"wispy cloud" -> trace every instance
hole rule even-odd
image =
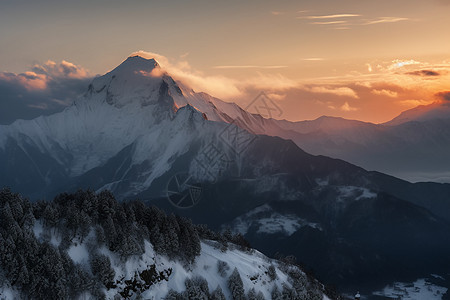
[[[310,92],[315,93],[333,94],[339,96],[345,96],[353,98],[359,98],[359,97],[354,90],[348,87],[335,87],[317,86],[313,86],[315,87],[310,87],[304,88]]]
[[[310,20],[314,20],[314,22],[308,23],[314,25],[337,25],[333,27],[333,29],[344,30],[350,29],[354,26],[359,26],[380,24],[387,23],[395,23],[405,21],[409,21],[412,19],[405,17],[380,17],[369,19],[371,18],[364,18],[364,16],[360,14],[354,13],[338,13],[340,14],[317,15],[297,16],[296,19]]]
[[[393,70],[401,68],[407,66],[414,65],[418,65],[422,64],[422,63],[413,59],[409,60],[406,60],[396,59],[392,61],[392,63],[388,66],[387,67],[388,70]]]
[[[396,113],[408,108],[421,104],[428,104],[430,100],[438,100],[433,95],[438,91],[443,89],[443,83],[449,74],[444,71],[450,69],[450,62],[441,62],[437,65],[420,61],[416,58],[409,57],[382,61],[370,61],[366,64],[362,63],[359,69],[345,75],[309,78],[294,80],[283,75],[275,69],[271,73],[257,65],[246,64],[230,66],[211,66],[217,71],[229,69],[238,73],[247,71],[249,75],[240,79],[221,75],[209,75],[190,67],[187,61],[180,61],[180,58],[168,58],[150,53],[148,57],[155,57],[163,68],[175,79],[185,83],[196,91],[203,91],[226,101],[232,101],[238,104],[243,104],[252,99],[256,93],[263,90],[275,100],[280,101],[288,119],[297,120],[308,117],[308,114],[300,115],[292,113],[299,105],[299,99],[305,102],[305,106],[310,108],[318,114],[327,112],[337,116],[342,115],[380,122],[387,113],[374,106],[382,106],[391,107]],[[433,80],[428,80],[423,76],[413,76],[405,73],[420,70],[433,70],[442,74]],[[315,60],[319,62],[324,58],[318,57],[301,57],[297,59],[313,65]],[[444,94],[440,98],[448,96]]]
[[[325,60],[324,58],[316,57],[313,57],[309,58],[304,58],[301,60],[306,61],[321,61]]]
[[[190,53],[188,52],[186,52],[180,55],[181,60],[182,59],[184,59],[188,57]]]
[[[140,50],[130,55],[139,55],[146,58],[155,58],[164,70],[168,72],[173,78],[186,84],[196,91],[201,91],[226,100],[244,96],[248,89],[255,89],[273,91],[279,91],[299,86],[299,83],[279,74],[262,74],[260,73],[256,76],[249,77],[244,80],[239,80],[225,76],[215,75],[207,75],[191,67],[189,63],[185,60],[173,60],[159,54]],[[285,68],[288,66],[269,66],[247,65],[231,65],[229,66],[215,66],[212,68],[221,69],[274,69]]]
[[[271,14],[276,16],[284,14],[284,12],[278,11],[271,11]]]
[[[346,23],[346,21],[326,21],[322,22],[312,22],[309,24],[322,25],[326,25],[341,24]]]
[[[286,98],[286,94],[271,93],[266,95],[271,99],[275,100],[280,101],[284,100]]]
[[[256,65],[224,65],[220,66],[214,66],[214,68],[219,69],[275,69],[286,68],[289,66],[279,65],[262,66]]]
[[[287,77],[280,74],[266,74],[258,73],[258,76],[251,77],[245,80],[237,81],[236,85],[243,91],[250,88],[254,89],[272,91],[282,91],[294,88],[300,87],[300,83]]]
[[[368,21],[363,24],[365,25],[369,25],[387,23],[393,23],[410,20],[409,18],[401,17],[380,17],[380,18],[373,20]]]
[[[414,107],[421,105],[428,105],[433,103],[435,101],[433,100],[425,100],[419,99],[421,100],[413,99],[409,99],[405,100],[402,100],[398,101],[399,104],[403,106],[411,108]]]
[[[362,15],[356,14],[330,14],[332,15],[309,16],[303,17],[299,17],[297,18],[315,19],[330,19],[341,18],[358,17]]]
[[[370,92],[373,94],[378,95],[385,96],[393,98],[396,98],[398,95],[398,93],[394,91],[386,89],[375,89]]]

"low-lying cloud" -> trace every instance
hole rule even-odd
[[[433,101],[450,102],[450,91],[446,91],[448,83],[450,64],[446,62],[432,64],[411,59],[397,59],[383,62],[377,61],[361,65],[360,71],[355,71],[343,76],[336,76],[295,80],[284,75],[285,67],[273,70],[254,65],[232,66],[232,68],[250,69],[247,77],[236,78],[222,75],[209,75],[194,69],[187,60],[187,53],[175,59],[151,52],[138,51],[133,53],[148,58],[156,58],[164,71],[168,72],[174,79],[180,81],[197,92],[204,92],[224,100],[234,102],[244,108],[258,94],[263,91],[280,104],[284,118],[296,121],[326,115],[340,116],[377,122],[387,120],[407,108],[432,103]],[[0,72],[0,124],[8,124],[19,118],[27,119],[60,111],[70,104],[85,91],[93,76],[85,69],[66,60],[59,63],[49,61],[43,64],[34,66],[28,71],[19,74]],[[323,60],[313,57],[302,59],[309,61]],[[152,72],[146,76],[161,76]]]
[[[6,72],[0,73],[0,124],[9,124],[18,119],[31,119],[41,115],[48,115],[62,110],[73,102],[79,95],[85,91],[92,77],[86,69],[64,60],[59,63],[48,61],[44,64],[40,65],[34,65],[30,71],[18,74]]]

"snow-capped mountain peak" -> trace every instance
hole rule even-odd
[[[151,70],[155,68],[160,68],[160,66],[156,60],[154,58],[148,59],[138,55],[133,55],[135,56],[130,56],[123,62],[117,67],[115,68],[116,70],[125,69],[144,69]]]
[[[435,102],[428,105],[421,105],[403,112],[399,116],[384,124],[387,125],[394,126],[413,121],[417,121],[420,122],[433,120],[440,119],[450,119],[450,104],[448,103]]]
[[[129,104],[137,103],[141,106],[146,106],[157,103],[159,99],[170,106],[169,99],[160,99],[166,98],[168,90],[168,83],[175,84],[173,81],[168,81],[165,73],[154,59],[146,59],[139,56],[133,56],[128,58],[117,67],[105,75],[95,78],[89,87],[86,98],[99,98],[104,101],[119,108]],[[97,93],[100,97],[95,97]]]

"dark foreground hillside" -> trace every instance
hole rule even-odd
[[[106,191],[98,194],[88,191],[79,191],[73,194],[61,194],[51,202],[40,202],[32,203],[7,189],[0,190],[0,298],[61,299],[134,299],[138,298],[197,299],[322,299],[324,287],[314,279],[308,276],[297,267],[286,262],[275,261],[250,248],[241,235],[217,234],[202,226],[194,225],[187,219],[172,215],[167,215],[155,207],[148,207],[140,202],[118,203],[112,194]]]

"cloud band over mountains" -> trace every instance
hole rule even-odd
[[[72,103],[78,96],[84,92],[93,76],[85,69],[72,63],[63,60],[60,64],[49,60],[45,64],[39,65],[34,65],[30,71],[18,74],[6,72],[0,73],[0,124],[9,124],[18,119],[31,119],[41,115],[46,115],[60,111]]]
[[[359,119],[375,122],[379,120],[386,121],[405,109],[420,105],[429,104],[436,100],[449,101],[450,96],[448,92],[437,92],[449,89],[442,84],[448,80],[450,65],[445,62],[433,64],[411,59],[398,59],[382,62],[370,62],[361,64],[359,71],[353,71],[346,76],[321,77],[297,80],[288,75],[290,67],[276,64],[262,66],[246,64],[229,66],[224,68],[211,67],[215,74],[211,75],[193,68],[187,60],[187,54],[174,59],[155,53],[143,51],[138,51],[131,54],[156,59],[164,70],[168,72],[174,79],[180,81],[197,92],[204,92],[224,100],[234,102],[244,108],[261,91],[266,92],[275,101],[279,102],[284,112],[282,117],[294,121],[314,118],[324,115],[328,115]],[[69,105],[84,92],[93,77],[85,68],[66,61],[58,63],[48,60],[45,64],[31,66],[29,71],[17,74],[4,72],[0,74],[0,124],[8,124],[17,119],[28,119],[60,111]],[[299,58],[299,61],[309,64],[326,60],[326,58],[316,58]],[[233,71],[249,75],[238,79],[229,74]],[[386,106],[393,115],[381,119],[386,113]],[[217,73],[222,69],[227,69],[228,76]]]

